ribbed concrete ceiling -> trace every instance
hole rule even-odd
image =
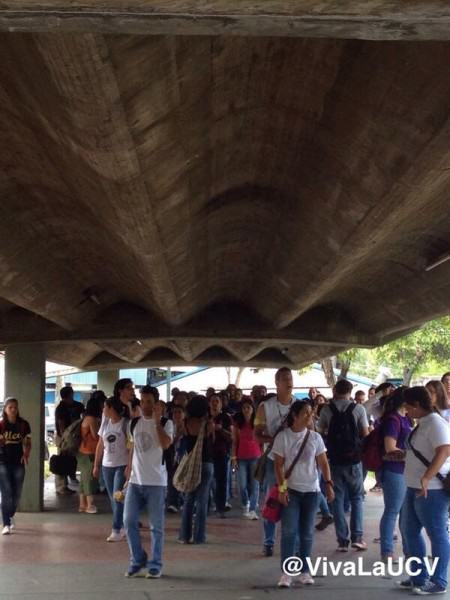
[[[249,30],[239,36],[222,35],[218,19],[226,3],[165,2],[172,12],[164,21],[168,35],[136,35],[132,27],[163,27],[155,2],[134,2],[132,18],[125,18],[120,2],[107,3],[116,15],[94,17],[104,4],[84,2],[63,17],[57,2],[46,2],[37,9],[12,1],[0,4],[0,27],[26,30],[0,35],[0,344],[45,341],[49,359],[82,367],[173,364],[302,365],[350,346],[373,346],[405,333],[430,318],[450,312],[450,261],[427,273],[424,267],[450,251],[450,41],[417,41],[445,38],[441,24],[449,22],[448,2],[354,3],[372,6],[372,15],[345,14],[333,37],[332,23],[340,16],[314,13],[317,37],[260,37],[260,3],[240,2],[244,15],[235,12],[231,22]],[[297,11],[317,2],[265,2],[266,9],[284,8],[271,22],[287,28],[291,8],[296,36],[311,22]],[[360,29],[348,37],[371,37],[375,39],[341,39],[344,24]],[[200,23],[214,35],[186,35]],[[209,14],[188,19],[199,6]],[[390,13],[376,12],[376,5],[390,5]],[[145,15],[141,23],[135,16],[140,4]],[[405,6],[405,21],[394,5]],[[181,14],[184,3],[192,14]]]

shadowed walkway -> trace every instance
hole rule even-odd
[[[17,533],[9,537],[0,538],[0,600],[7,600],[82,599],[171,600],[177,595],[187,600],[255,600],[282,595],[328,600],[332,593],[334,600],[364,597],[364,600],[375,600],[380,594],[399,599],[404,592],[393,589],[393,581],[385,578],[367,577],[316,577],[316,586],[301,589],[296,586],[290,590],[277,590],[276,585],[279,575],[279,548],[277,543],[276,556],[269,559],[261,556],[261,523],[242,520],[237,511],[232,511],[230,518],[223,520],[211,517],[208,522],[208,544],[201,546],[184,546],[176,543],[179,516],[169,516],[166,525],[166,536],[164,576],[161,580],[127,579],[123,577],[128,561],[128,548],[125,542],[109,544],[104,540],[110,531],[110,515],[106,512],[90,515],[49,510],[40,514],[19,514],[17,520]],[[352,551],[343,556],[335,552],[336,546],[333,527],[315,536],[315,556],[328,556],[329,560],[353,560],[362,555],[368,568],[378,558],[379,546],[371,541],[377,534],[377,526],[382,504],[381,497],[369,494],[365,504],[366,539],[369,546],[368,552],[362,554]],[[73,506],[75,512],[77,500],[75,496],[62,499],[67,509]],[[148,546],[149,533],[147,529],[143,534]],[[106,506],[103,496],[98,505]]]

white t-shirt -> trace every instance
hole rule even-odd
[[[296,398],[292,397],[289,404],[286,405],[279,402],[277,396],[263,402],[266,424],[266,430],[269,436],[274,436],[281,425],[286,419],[292,404],[296,401]],[[273,449],[268,456],[269,459],[273,460]],[[264,444],[264,449],[268,448],[268,444]]]
[[[320,491],[319,481],[316,460],[317,456],[326,452],[325,446],[321,436],[314,431],[310,431],[309,439],[288,481],[288,487],[300,492],[315,492]],[[285,470],[289,469],[295,458],[303,442],[307,430],[300,432],[293,432],[290,427],[276,435],[272,453],[285,458]]]
[[[439,412],[444,419],[448,422],[450,422],[450,408],[446,409],[439,409]]]
[[[133,441],[133,449],[132,470],[129,482],[140,485],[167,486],[167,474],[166,465],[162,463],[163,450],[160,444],[154,419],[142,416],[137,422],[132,435],[129,435]],[[173,422],[169,419],[164,426],[165,433],[173,440]]]
[[[366,412],[364,405],[356,404],[352,413],[356,423],[358,430],[361,434],[363,428],[368,428],[368,424]],[[321,431],[328,431],[333,414],[330,407],[326,405],[322,408],[317,425],[317,428]],[[354,402],[350,400],[340,398],[332,400],[338,411],[343,412]]]
[[[428,460],[432,462],[437,447],[445,445],[450,445],[450,426],[441,416],[436,413],[432,413],[419,419],[419,425],[411,440],[413,446],[417,450]],[[405,469],[404,474],[407,486],[411,488],[420,489],[421,485],[420,481],[424,474],[427,468],[414,454],[407,442],[406,446],[407,450]],[[429,481],[428,489],[433,490],[442,489],[442,483],[435,477]],[[450,456],[438,471],[445,477],[450,470]]]
[[[102,438],[104,446],[102,465],[106,467],[114,467],[123,466],[128,464],[127,433],[127,420],[122,418],[116,423],[112,423],[111,419],[104,417],[98,435]]]

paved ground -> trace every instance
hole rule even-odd
[[[40,514],[19,514],[17,520],[17,533],[8,537],[0,537],[0,600],[72,600],[81,598],[87,600],[171,600],[178,597],[188,600],[261,600],[283,596],[319,600],[340,600],[346,598],[374,600],[381,595],[400,600],[405,592],[394,589],[392,580],[375,577],[354,577],[332,576],[316,578],[316,586],[308,588],[295,587],[289,590],[280,590],[275,587],[280,573],[278,544],[275,557],[267,559],[261,556],[261,523],[242,520],[237,510],[230,513],[230,517],[222,521],[212,516],[208,522],[208,544],[204,546],[184,546],[176,543],[179,516],[169,516],[167,520],[164,575],[161,580],[127,579],[123,577],[128,561],[128,551],[126,542],[111,544],[104,541],[110,530],[110,515],[107,511],[108,504],[105,497],[99,497],[97,504],[103,510],[97,515],[77,514],[77,497],[63,498],[64,502],[56,502],[50,485],[46,493],[48,510]],[[365,564],[369,566],[378,558],[379,546],[371,541],[375,537],[382,503],[380,495],[369,494],[365,504],[367,529],[365,534],[370,548],[364,555]],[[343,556],[336,553],[334,529],[330,528],[316,535],[314,550],[316,556],[328,556],[329,560],[340,560]],[[344,556],[345,560],[353,560],[362,554],[353,551]],[[149,532],[144,531],[144,536],[148,544]]]

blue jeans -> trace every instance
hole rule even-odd
[[[333,503],[333,514],[335,521],[335,529],[338,543],[348,547],[349,541],[349,530],[345,515],[344,502],[347,491],[351,507],[350,527],[351,541],[353,542],[361,540],[363,533],[363,483],[362,466],[360,462],[354,465],[331,465],[331,473],[334,484],[335,500]]]
[[[392,554],[394,550],[394,542],[393,540],[395,525],[406,495],[406,484],[403,473],[396,473],[387,469],[382,469],[380,476],[384,499],[384,511],[380,523],[380,537],[381,555],[385,555]]]
[[[254,479],[255,466],[258,459],[239,459],[238,463],[239,467],[238,470],[239,486],[241,497],[242,506],[246,508],[249,502],[250,504],[249,511],[256,511],[259,495],[259,482]]]
[[[306,562],[306,558],[311,556],[312,545],[313,543],[314,525],[319,499],[320,492],[310,492],[304,493],[289,489],[289,501],[287,506],[282,508],[281,527],[281,567],[283,564],[284,560],[292,556],[298,556],[303,562],[302,572],[306,572],[309,570]]]
[[[426,567],[422,561],[419,575],[410,578],[416,587],[423,585],[429,578],[434,583],[444,588],[448,587],[447,572],[450,556],[450,547],[447,529],[448,512],[450,503],[450,496],[443,490],[428,490],[427,498],[416,496],[419,490],[408,487],[400,518],[400,528],[405,540],[409,556],[422,559],[427,556],[426,545],[422,533],[424,527],[431,542],[432,557],[439,557],[437,568],[433,576],[429,577]]]
[[[325,496],[321,491],[319,494],[319,501],[318,506],[322,517],[332,517],[327,500]]]
[[[103,477],[110,501],[113,514],[113,523],[112,527],[113,531],[118,532],[123,528],[123,522],[124,502],[117,502],[114,498],[114,493],[121,490],[125,482],[125,466],[111,467],[102,466],[101,472],[103,473]]]
[[[220,513],[225,512],[225,507],[227,500],[227,490],[229,478],[228,477],[228,468],[230,464],[229,455],[214,457],[214,463],[215,492],[215,499],[216,511]]]
[[[233,471],[230,459],[228,463],[227,476],[227,483],[226,502],[228,503],[233,497]]]
[[[146,509],[148,514],[149,523],[151,523],[151,555],[147,563],[148,570],[154,568],[162,570],[162,556],[164,541],[165,500],[166,486],[154,486],[140,485],[129,483],[127,489],[125,498],[124,517],[124,524],[130,551],[130,566],[135,567],[142,566],[145,558],[145,553],[142,546],[139,528],[139,514],[141,510]]]
[[[200,485],[192,492],[185,495],[179,537],[179,539],[189,543],[193,534],[193,543],[200,544],[206,542],[206,521],[208,506],[209,494],[214,472],[214,467],[212,463],[207,462],[202,464],[202,473]],[[193,528],[193,523],[194,507],[196,507],[195,523]]]
[[[275,544],[276,524],[265,519],[263,520],[264,534],[264,542],[263,542],[265,546],[272,546]],[[272,486],[276,484],[276,479],[274,465],[274,461],[269,459],[266,462],[266,469],[264,482],[267,492],[269,491]]]
[[[0,486],[2,513],[3,526],[11,526],[11,518],[15,515],[20,499],[25,473],[25,467],[21,464],[17,465],[0,463]]]

